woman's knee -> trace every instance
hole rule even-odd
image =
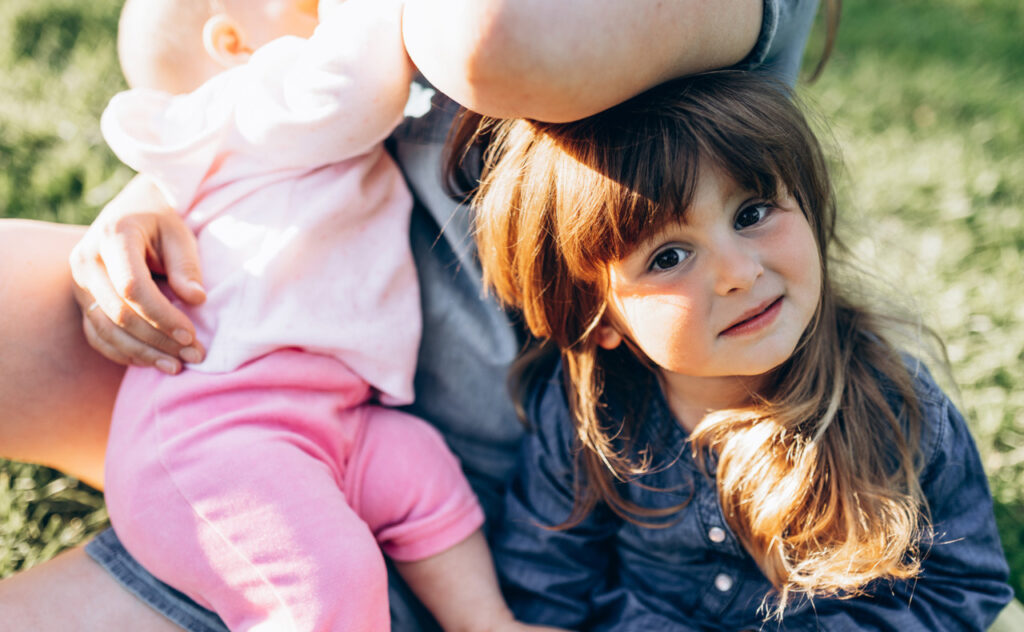
[[[72,296],[67,256],[85,228],[21,220],[0,220],[0,305],[4,315],[0,320],[0,356],[5,370],[0,370],[0,399],[5,405],[4,421],[0,425],[1,456],[47,464],[66,471],[97,485],[101,483],[103,453],[110,411],[123,370],[90,349],[82,333],[80,315]]]

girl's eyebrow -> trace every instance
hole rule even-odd
[[[648,234],[633,245],[628,256],[642,251],[651,250],[661,245],[666,233],[671,230],[688,228],[689,224],[685,218],[689,215],[684,211],[682,215],[677,215],[674,219],[666,221],[656,228],[651,230]]]

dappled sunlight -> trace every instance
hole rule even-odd
[[[896,291],[899,302],[917,308],[946,341],[960,395],[958,399],[974,433],[990,479],[1003,541],[1013,570],[1018,599],[1024,596],[1024,344],[1024,125],[1024,7],[1019,0],[861,0],[845,3],[835,54],[818,83],[798,90],[830,126],[823,139],[835,138],[843,165],[837,170],[841,233],[860,263]],[[120,0],[3,0],[0,4],[0,210],[0,215],[87,223],[132,175],[107,149],[99,132],[99,116],[109,97],[124,87],[113,50]],[[104,525],[105,515],[98,495],[43,468],[0,462],[0,551],[0,577],[41,560],[93,534]],[[429,104],[429,90],[417,92],[410,107],[418,113]],[[810,42],[807,60],[815,62],[821,44]],[[255,262],[249,272],[258,276],[261,267]]]

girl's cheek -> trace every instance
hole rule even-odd
[[[630,319],[638,337],[643,336],[652,345],[671,346],[674,340],[686,336],[692,332],[693,326],[691,319],[693,308],[692,302],[681,296],[668,295],[652,297],[637,302],[632,306]]]

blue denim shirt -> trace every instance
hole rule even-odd
[[[763,618],[757,611],[771,586],[726,524],[718,500],[714,479],[697,467],[684,430],[674,419],[659,392],[646,425],[647,437],[663,447],[648,475],[619,488],[625,498],[646,507],[669,507],[690,501],[658,529],[625,522],[601,504],[579,524],[566,530],[546,529],[565,521],[573,506],[573,462],[576,446],[559,370],[538,385],[527,410],[536,429],[524,442],[519,469],[506,501],[506,514],[493,541],[497,567],[514,613],[524,620],[580,630],[693,631],[762,629]],[[869,596],[851,599],[800,599],[787,609],[778,630],[846,630],[953,631],[985,629],[1013,595],[1006,582],[1008,573],[993,516],[992,501],[977,450],[960,413],[922,367],[915,384],[924,412],[922,487],[930,507],[935,534],[917,581],[878,581],[869,587]],[[776,623],[767,623],[763,629],[776,629]]]

